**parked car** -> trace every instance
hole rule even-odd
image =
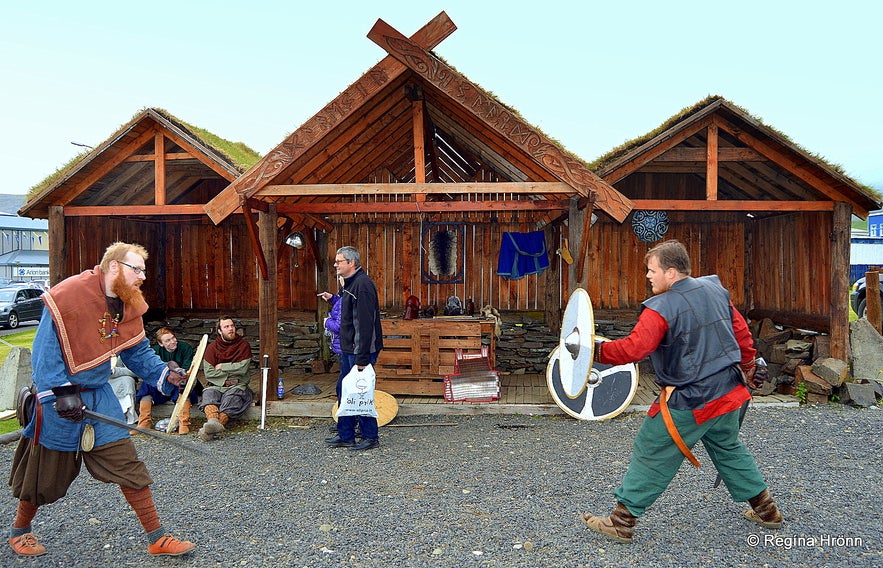
[[[851,307],[859,317],[866,317],[867,308],[866,307],[866,277],[861,277],[852,286],[850,297]],[[883,272],[879,273],[881,296],[883,296]],[[881,299],[883,302],[883,297]]]
[[[43,293],[41,289],[33,287],[10,287],[0,289],[0,325],[16,329],[22,321],[40,320],[43,309],[43,303],[40,297]]]

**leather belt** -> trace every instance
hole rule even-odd
[[[695,467],[700,467],[700,463],[682,439],[675,425],[668,407],[668,400],[675,388],[674,386],[663,386],[659,400],[660,410],[666,427],[672,439],[683,454]]]

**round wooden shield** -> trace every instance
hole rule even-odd
[[[594,323],[592,305],[587,291],[581,288],[576,288],[572,294],[565,309],[560,335],[558,351],[560,359],[560,379],[561,387],[566,395],[570,397],[577,397],[585,387],[586,381],[592,366],[594,347]]]
[[[377,420],[379,426],[384,426],[393,420],[397,414],[398,410],[398,404],[395,398],[391,395],[383,391],[375,390],[374,395],[375,408],[378,415]],[[336,401],[330,414],[336,423],[338,421],[337,414],[338,404]]]
[[[586,378],[582,389],[574,396],[568,395],[563,386],[571,381],[562,381],[561,362],[571,357],[567,354],[560,356],[559,348],[555,347],[547,367],[547,383],[550,393],[558,406],[568,414],[578,419],[587,420],[604,420],[616,416],[628,407],[635,395],[638,383],[637,369],[633,363],[616,366],[595,362]]]

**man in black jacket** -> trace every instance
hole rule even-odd
[[[383,347],[379,305],[376,286],[362,268],[359,251],[351,246],[344,246],[337,250],[334,263],[338,277],[343,279],[343,286],[340,292],[341,301],[340,342],[341,349],[340,364],[340,372],[336,387],[338,402],[341,397],[341,388],[342,380],[355,365],[360,373],[367,365],[376,363],[378,354]],[[365,450],[379,446],[379,439],[377,418],[369,416],[338,416],[338,435],[325,440],[331,447],[348,447],[352,450]],[[357,445],[355,442],[355,428],[356,418],[358,418],[362,439]]]

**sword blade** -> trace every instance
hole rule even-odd
[[[127,430],[127,431],[134,430],[147,435],[151,436],[164,442],[173,444],[187,450],[207,455],[211,453],[206,449],[191,443],[182,440],[178,440],[166,434],[143,428],[121,421],[87,409],[83,411],[85,416],[106,424]]]

